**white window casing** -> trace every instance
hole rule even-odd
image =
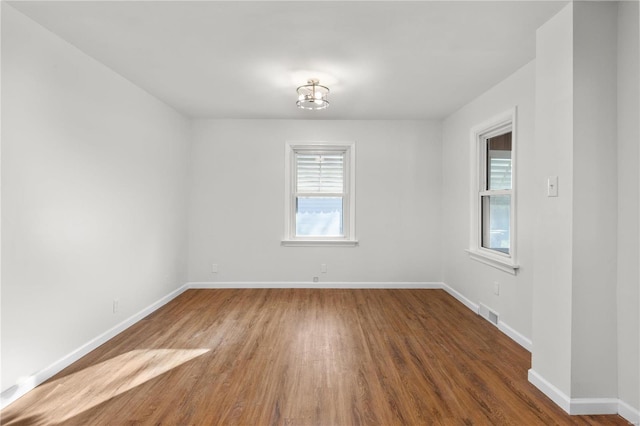
[[[471,178],[470,187],[470,241],[467,251],[471,259],[515,275],[519,267],[517,260],[517,229],[516,225],[517,217],[516,207],[517,187],[517,137],[517,108],[515,107],[472,128],[470,140],[470,174]],[[483,209],[482,199],[490,201],[492,197],[509,198],[509,245],[507,249],[487,248],[483,242],[483,218],[486,213]],[[510,177],[503,179],[506,183],[504,189],[498,184],[499,189],[490,188],[490,182],[493,177],[494,169],[488,170],[487,163],[487,144],[489,139],[502,135],[511,132],[511,172]],[[500,158],[496,158],[496,170],[500,165]],[[500,182],[500,177],[496,177],[496,182]],[[486,228],[484,238],[488,236]]]
[[[355,142],[285,142],[285,208],[284,237],[281,245],[288,246],[357,246],[355,234]],[[327,201],[340,204],[341,208],[340,222],[325,232],[312,232],[308,230],[315,222],[306,223],[306,229],[297,220],[298,205],[304,201],[311,203]]]

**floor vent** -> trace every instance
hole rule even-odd
[[[486,319],[488,321],[496,326],[498,325],[499,318],[499,314],[491,309],[485,305],[481,303],[479,305],[479,312],[478,310],[479,315]]]

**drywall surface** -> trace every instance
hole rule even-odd
[[[441,131],[439,123],[408,121],[253,120],[195,120],[194,126],[189,232],[189,280],[193,282],[311,282],[315,275],[320,282],[410,282],[441,281],[440,267]],[[357,247],[283,247],[285,191],[285,141],[356,141],[356,237],[360,243]],[[218,264],[218,273],[211,272],[213,263]],[[327,264],[327,273],[321,273],[321,264]]]
[[[538,29],[536,55],[536,114],[535,138],[534,201],[536,216],[534,240],[535,261],[533,265],[533,314],[532,333],[533,340],[532,369],[566,395],[571,394],[572,283],[573,252],[572,247],[573,209],[573,8],[571,3]],[[546,197],[546,184],[547,176],[558,176],[558,197]]]
[[[176,112],[13,9],[4,2],[2,8],[2,317],[2,390],[7,389],[26,377],[45,368],[123,320],[164,296],[186,281],[186,192],[190,123]],[[113,299],[119,299],[119,312],[113,313]]]
[[[616,277],[617,273],[617,191],[613,190],[617,185],[617,64],[617,2],[574,2],[573,65],[573,109],[573,210],[572,331],[571,398],[613,398],[617,396],[617,339],[616,335],[617,321]]]
[[[640,118],[639,101],[640,97],[639,82],[640,78],[639,55],[639,30],[638,26],[640,9],[638,2],[619,2],[618,7],[618,65],[617,69],[618,157],[618,265],[617,269],[618,277],[617,299],[618,313],[618,398],[640,411],[640,306],[639,231],[639,217],[640,174],[638,170],[640,130],[639,126]]]
[[[537,204],[539,219],[536,226],[534,283],[532,370],[548,384],[561,391],[555,395],[565,400],[569,410],[576,409],[574,401],[592,401],[596,398],[616,398],[618,394],[618,338],[619,312],[617,307],[618,239],[618,176],[618,153],[617,82],[618,4],[610,2],[573,2],[540,28],[537,34],[536,107],[536,161],[539,181],[550,175],[559,175],[559,198],[540,196]]]
[[[532,175],[535,167],[534,156],[535,61],[532,61],[509,77],[444,120],[443,129],[443,201],[442,206],[443,228],[443,274],[444,282],[476,304],[483,303],[500,314],[500,319],[526,338],[531,338],[532,258],[533,224],[535,213],[532,196]],[[471,128],[515,107],[517,108],[516,163],[517,182],[515,190],[517,197],[517,228],[518,262],[521,266],[516,276],[471,259],[465,250],[469,249],[471,212],[470,197],[472,189],[469,168],[471,153]],[[497,281],[499,288],[499,295],[494,294],[494,285]]]

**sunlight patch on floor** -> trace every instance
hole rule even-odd
[[[209,349],[141,349],[127,352],[108,360],[40,386],[35,389],[26,396],[30,401],[38,400],[37,409],[11,416],[11,423],[27,420],[42,424],[51,424],[60,423],[140,385],[211,350]]]

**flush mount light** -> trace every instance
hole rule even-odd
[[[327,108],[329,104],[327,97],[329,93],[329,89],[325,86],[319,85],[319,81],[315,79],[309,79],[307,85],[304,85],[297,88],[298,97],[297,104],[298,108],[310,110],[318,110]]]

